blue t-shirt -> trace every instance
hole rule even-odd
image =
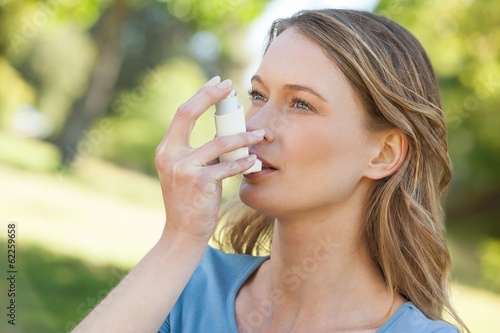
[[[158,333],[198,333],[203,332],[238,333],[235,317],[235,298],[240,288],[245,282],[268,257],[260,257],[245,255],[225,253],[208,246],[203,258],[172,310],[160,329]],[[458,333],[459,329],[442,321],[430,320],[410,302],[405,302],[376,333]],[[254,323],[249,322],[250,327],[255,324],[255,332],[259,331],[258,327],[259,313],[254,313]]]

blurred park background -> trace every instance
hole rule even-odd
[[[266,28],[259,28],[267,18],[289,15],[292,8],[339,6],[341,1],[228,0],[39,0],[0,0],[0,227],[1,252],[0,306],[0,332],[68,332],[140,259],[159,237],[164,221],[161,194],[154,167],[154,153],[177,107],[214,75],[232,78],[237,91],[248,89],[248,69],[261,57]],[[459,313],[474,332],[498,332],[500,325],[500,105],[500,2],[496,0],[375,0],[350,2],[355,6],[380,13],[402,24],[417,36],[428,52],[438,75],[449,126],[449,145],[454,171],[454,179],[446,202],[448,239],[453,258],[453,299]],[[17,326],[7,324],[6,236],[8,223],[17,224]],[[207,112],[197,124],[192,143],[199,146],[214,136],[212,113]]]

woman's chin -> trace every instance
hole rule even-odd
[[[257,189],[253,188],[250,184],[243,183],[240,185],[239,194],[240,200],[247,205],[253,208],[254,204],[258,202],[259,197],[257,193]]]
[[[248,206],[256,210],[264,213],[268,215],[266,212],[270,209],[272,205],[272,201],[266,194],[262,189],[247,183],[242,182],[239,192],[239,196],[241,201]]]

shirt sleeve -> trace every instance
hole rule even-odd
[[[158,333],[169,333],[171,332],[170,327],[170,314],[165,320],[159,330]],[[457,332],[452,332],[455,333]],[[445,333],[444,331],[443,333]]]

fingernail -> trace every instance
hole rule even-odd
[[[255,136],[261,139],[263,138],[265,134],[265,130],[264,129],[260,129],[258,130],[252,131],[251,133]]]
[[[227,89],[232,86],[232,81],[229,79],[227,79],[218,84],[218,88],[222,89],[225,90],[223,89]]]
[[[255,162],[256,158],[256,155],[252,154],[247,157],[246,158],[247,161],[250,162]]]
[[[205,87],[209,87],[214,86],[220,83],[220,76],[216,76],[214,77],[207,82],[204,86]]]

